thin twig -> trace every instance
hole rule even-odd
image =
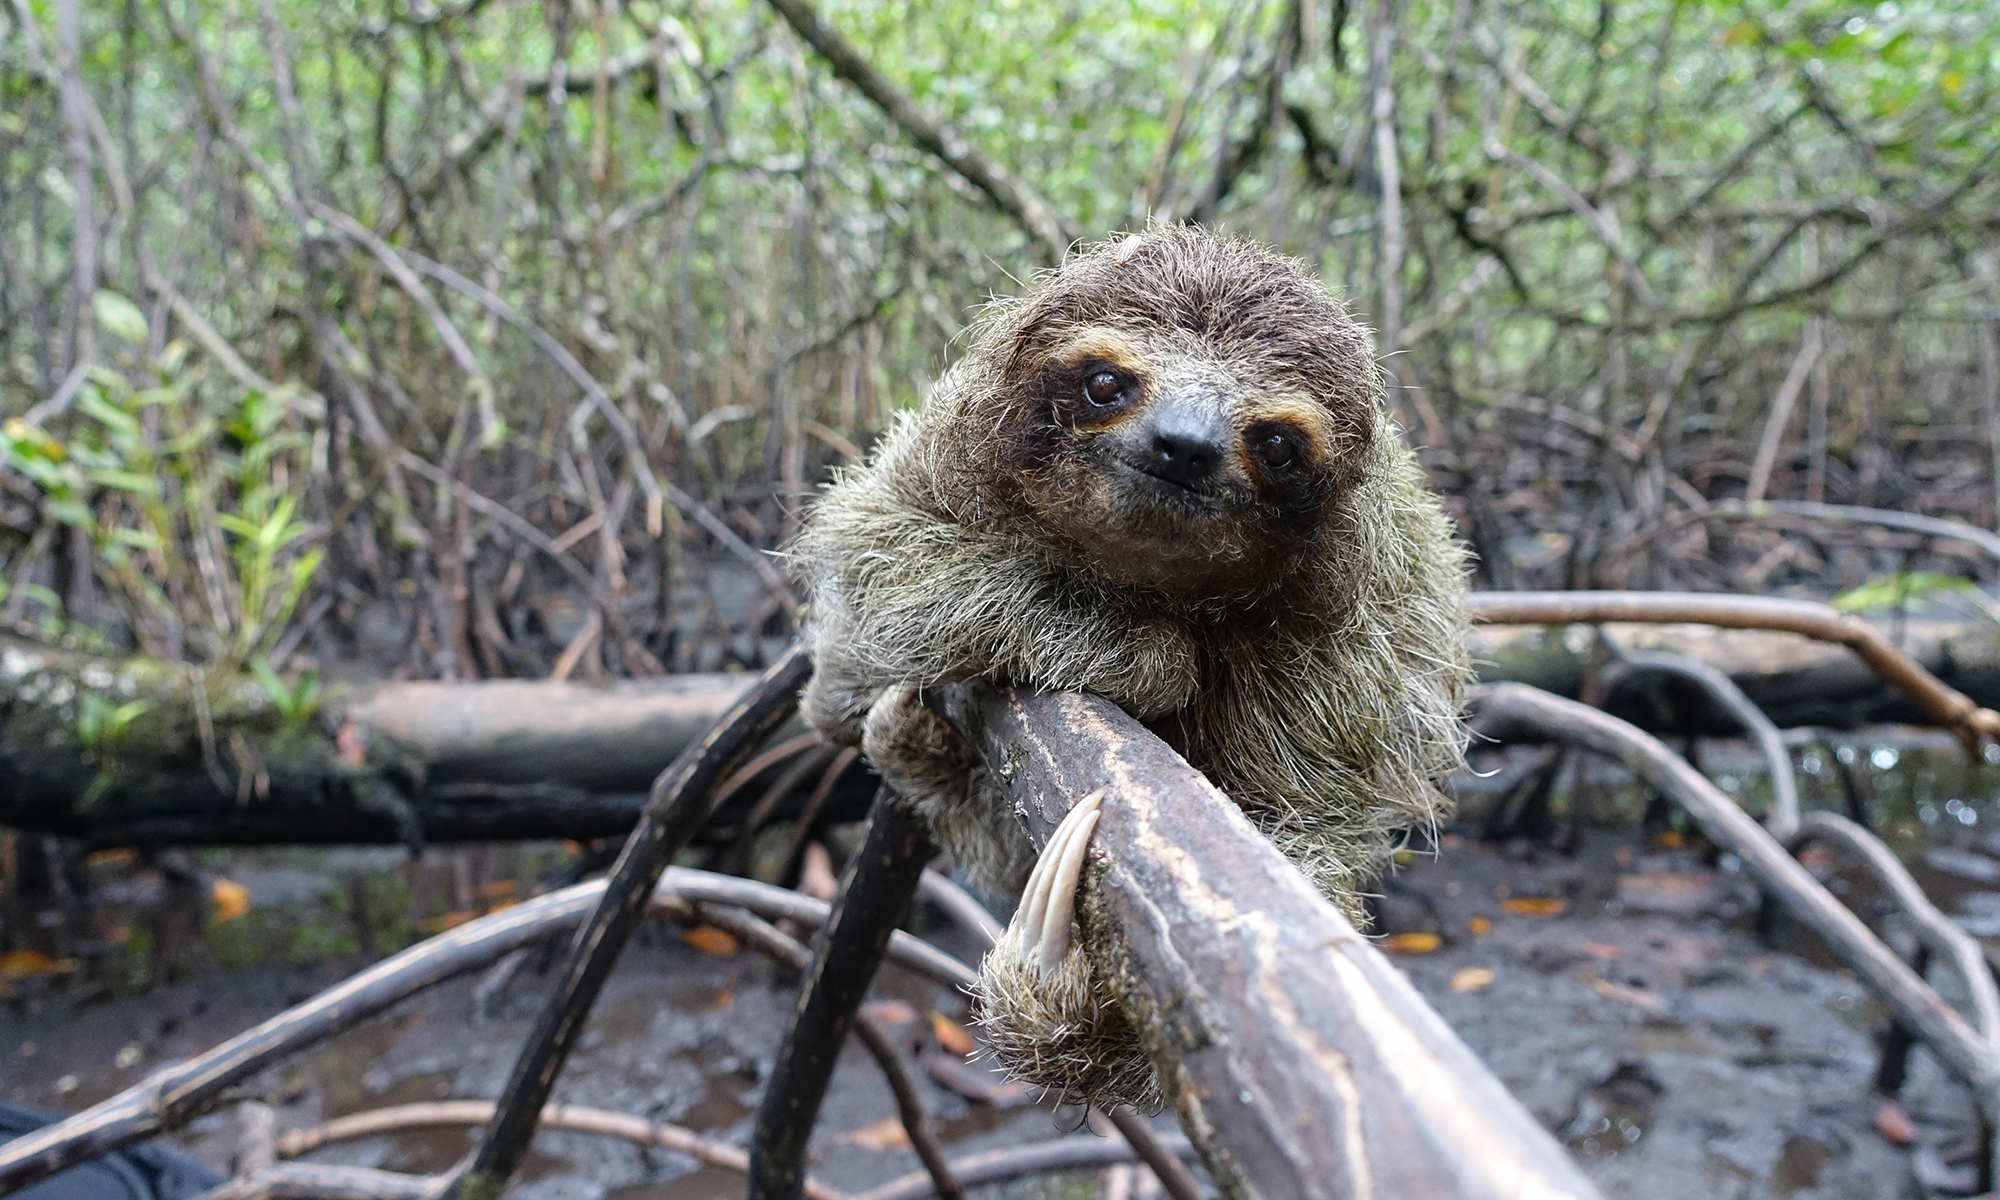
[[[589,404],[601,414],[618,437],[626,453],[628,467],[636,476],[647,499],[647,530],[650,537],[659,537],[663,529],[662,488],[633,426],[604,389],[565,346],[537,324],[530,322],[499,296],[447,266],[400,247],[388,248],[417,271],[428,274],[481,304],[495,316],[522,331],[536,347],[544,351],[584,394]],[[353,224],[336,210],[314,207],[330,220],[340,217]]]
[[[1772,403],[1754,458],[1744,497],[1745,505],[1755,505],[1764,498],[1783,438],[1797,399],[1804,387],[1811,369],[1822,353],[1823,336],[1819,320],[1808,321],[1806,335]]]
[[[366,250],[376,259],[425,315],[455,363],[466,376],[480,417],[482,444],[493,444],[501,434],[495,404],[493,384],[468,343],[439,303],[405,261],[403,253],[346,214],[322,203],[308,202],[308,209]]]
[[[743,539],[704,504],[677,486],[669,485],[669,494],[675,504],[694,519],[736,557],[747,564],[757,573],[767,589],[792,618],[797,619],[800,609],[799,602],[766,554],[758,550]]]
[[[605,593],[594,576],[564,551],[556,547],[551,539],[537,527],[502,504],[482,495],[448,473],[411,452],[398,450],[395,459],[402,465],[463,498],[468,505],[502,524],[550,557],[591,599],[609,627],[618,638],[629,667],[637,663],[642,669],[633,673],[665,674],[664,666],[636,642],[615,600]]]
[[[982,193],[1040,243],[1044,253],[1059,262],[1077,236],[1072,224],[1026,183],[967,141],[958,131],[926,113],[874,68],[850,42],[803,0],[769,0],[796,33],[830,62],[836,75],[854,85],[918,146],[935,156]]]

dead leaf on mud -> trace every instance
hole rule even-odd
[[[1883,1102],[1873,1118],[1874,1127],[1890,1144],[1907,1147],[1917,1139],[1917,1130],[1912,1119],[1900,1105],[1892,1101]]]
[[[33,978],[70,972],[78,967],[74,959],[56,960],[36,950],[23,949],[0,954],[0,979],[12,980]]]
[[[1494,983],[1495,973],[1490,968],[1478,967],[1465,967],[1454,973],[1449,984],[1451,990],[1455,993],[1475,993],[1483,991]]]
[[[1382,940],[1382,946],[1392,953],[1408,955],[1421,955],[1433,953],[1441,947],[1442,939],[1439,934],[1426,932],[1409,932],[1390,935]]]
[[[1579,979],[1600,995],[1641,1009],[1654,1014],[1664,1013],[1665,1003],[1657,996],[1643,990],[1613,983],[1588,972],[1579,974]]]
[[[976,1048],[976,1041],[965,1028],[936,1010],[932,1010],[929,1015],[933,1033],[941,1047],[951,1053],[963,1056],[972,1054]]]
[[[889,1117],[875,1123],[838,1135],[837,1141],[871,1151],[886,1151],[907,1149],[910,1145],[909,1137],[899,1118]]]
[[[715,926],[701,925],[685,930],[682,934],[683,941],[701,952],[720,957],[732,957],[740,951],[742,945],[737,937]]]
[[[219,876],[211,884],[211,896],[214,907],[213,918],[216,923],[223,923],[242,917],[250,910],[250,895],[246,886]]]

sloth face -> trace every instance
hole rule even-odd
[[[1281,375],[1250,364],[1192,354],[1162,338],[1137,339],[1095,330],[1048,362],[1036,388],[1047,454],[1026,492],[1042,520],[1119,578],[1179,592],[1252,591],[1278,573],[1326,517],[1336,468],[1330,449],[1331,421],[1326,409]]]
[[[1259,592],[1302,560],[1360,474],[1372,426],[1377,383],[1366,335],[1321,286],[1284,259],[1252,244],[1191,230],[1155,230],[1071,261],[1017,311],[993,415],[1023,500],[1045,530],[1113,579],[1185,596],[1228,596]]]

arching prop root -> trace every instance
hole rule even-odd
[[[1477,687],[1470,698],[1474,731],[1504,740],[1552,740],[1594,751],[1624,765],[1644,782],[1683,807],[1709,841],[1737,856],[1752,879],[1799,923],[1814,932],[1973,1093],[1985,1126],[1993,1129],[2000,1114],[2000,1045],[1984,1025],[1997,1010],[1990,986],[1972,988],[1980,1029],[1967,1022],[1755,821],[1692,766],[1653,736],[1599,710],[1518,683]],[[1815,815],[1802,827],[1801,836],[1831,839],[1851,854],[1864,844],[1847,835],[1860,830]],[[1870,856],[1863,859],[1895,889],[1898,875]],[[1992,1167],[1990,1146],[1984,1175]]]

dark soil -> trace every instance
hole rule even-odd
[[[1967,1094],[1918,1049],[1896,1100],[1916,1140],[1894,1145],[1877,1126],[1891,1097],[1876,1087],[1885,1010],[1807,936],[1780,920],[1760,931],[1756,893],[1728,859],[1644,804],[1615,770],[1593,766],[1581,775],[1590,823],[1569,821],[1576,780],[1562,783],[1542,834],[1481,841],[1495,796],[1537,752],[1521,747],[1481,759],[1488,781],[1466,780],[1458,829],[1391,873],[1376,908],[1385,946],[1444,1017],[1614,1198],[1785,1197],[1806,1200],[1955,1194],[1974,1117]],[[413,864],[393,851],[211,854],[200,865],[251,887],[250,916],[211,928],[203,945],[153,969],[114,958],[16,992],[0,1019],[0,1096],[72,1112],[130,1085],[159,1064],[206,1049],[404,943],[456,902],[503,903],[567,855],[548,845],[435,852]],[[678,926],[649,924],[615,974],[555,1099],[673,1121],[740,1144],[792,1005],[794,979],[748,952],[722,958],[687,945]],[[285,1129],[391,1103],[496,1095],[550,981],[531,960],[484,1015],[475,1012],[476,977],[454,982],[250,1082],[245,1092],[271,1100]],[[1998,813],[1900,782],[1911,774],[1971,786],[1983,780],[1924,774],[1950,747],[1894,730],[1849,735],[1875,819],[1949,912],[2000,913],[2000,862],[1978,837]],[[560,1132],[542,1136],[516,1195],[524,1197],[704,1200],[741,1195],[741,1178],[671,1153]],[[914,1155],[894,1143],[894,1104],[873,1063],[851,1046],[841,1061],[813,1150],[813,1172],[833,1186],[857,1190],[918,1169]],[[920,1072],[919,1085],[954,1155],[1065,1135],[1076,1114],[975,1103]],[[919,1055],[941,1054],[928,1014],[965,1020],[963,998],[892,968],[879,983],[877,1014]],[[467,1149],[467,1133],[449,1129],[323,1148],[316,1159],[413,1171],[438,1170]],[[238,1143],[233,1116],[207,1115],[174,1139],[204,1161],[227,1170]],[[1757,765],[1737,744],[1703,743],[1704,767],[1759,808]],[[968,959],[976,948],[935,913],[917,913],[918,930]],[[1010,1195],[1094,1195],[1096,1178],[1015,1183]],[[1847,896],[1871,921],[1880,916],[1859,892]]]

